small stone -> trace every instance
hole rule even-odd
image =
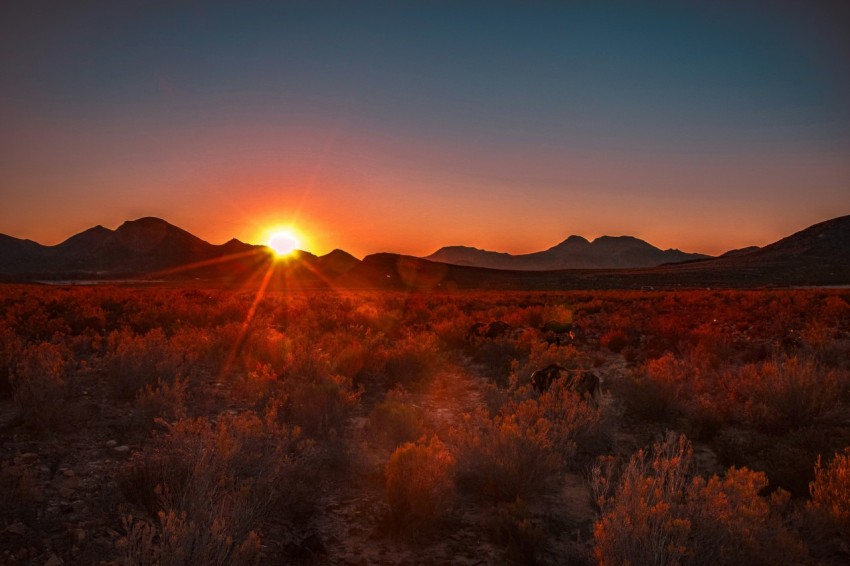
[[[121,456],[125,456],[129,455],[130,451],[130,450],[129,446],[125,445],[120,445],[122,446],[117,446],[112,449],[112,451],[116,454]]]
[[[16,522],[6,527],[3,531],[9,533],[22,536],[26,534],[27,530],[26,526],[21,522]]]
[[[74,496],[75,491],[74,489],[66,486],[58,486],[57,489],[58,494],[64,499],[69,499]]]
[[[62,472],[65,477],[73,477],[75,476],[75,472],[71,469],[64,469],[63,472]]]
[[[110,440],[105,443],[105,444],[107,448],[114,448],[118,445],[117,441],[113,440]]]
[[[24,464],[30,464],[35,462],[39,460],[39,456],[35,453],[30,452],[26,453],[20,455],[19,458],[20,462]]]
[[[45,563],[44,566],[61,566],[65,563],[60,557],[55,554],[51,554],[51,555]]]

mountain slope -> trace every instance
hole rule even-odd
[[[98,226],[77,234],[54,246],[43,246],[34,242],[0,235],[0,273],[29,274],[81,273],[136,274],[149,273],[196,264],[205,264],[230,257],[262,252],[265,248],[242,243],[235,239],[221,246],[210,244],[179,228],[157,218],[148,217],[124,223],[115,231]]]
[[[496,269],[539,271],[567,269],[606,269],[651,267],[659,265],[707,258],[710,256],[682,252],[674,249],[662,250],[653,246],[642,240],[629,236],[614,237],[602,236],[591,242],[582,237],[574,235],[544,251],[515,255],[462,246],[451,246],[442,248],[424,259],[457,265],[475,266]]]

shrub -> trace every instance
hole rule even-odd
[[[250,531],[239,545],[229,533],[224,522],[214,522],[211,528],[207,528],[187,519],[185,513],[179,514],[171,511],[159,513],[156,521],[152,522],[142,519],[136,520],[131,516],[124,517],[122,522],[126,535],[118,542],[118,548],[122,551],[123,563],[127,566],[192,566],[198,564],[222,566],[227,565],[241,566],[260,563],[260,540],[255,531]]]
[[[622,330],[612,330],[607,332],[600,337],[600,347],[609,349],[612,353],[621,353],[629,344],[629,338]]]
[[[119,477],[119,484],[128,500],[146,511],[150,519],[159,521],[157,527],[160,537],[167,526],[162,519],[173,514],[183,524],[202,533],[219,529],[223,537],[238,541],[244,540],[270,514],[279,513],[305,496],[299,489],[300,468],[311,451],[310,445],[301,441],[298,431],[277,423],[277,417],[272,413],[262,418],[253,413],[234,415],[224,413],[214,423],[205,418],[181,420],[172,425],[126,465]]]
[[[748,414],[753,425],[764,432],[780,434],[841,416],[841,388],[838,372],[829,371],[813,361],[795,357],[743,367],[737,377],[737,382],[749,388]],[[846,384],[847,378],[842,375],[843,380]]]
[[[172,346],[161,329],[154,329],[143,335],[135,335],[126,331],[111,333],[108,338],[108,352],[104,359],[104,364],[114,392],[117,398],[124,400],[131,400],[147,385],[155,386],[160,380],[168,383],[172,382],[183,373],[183,353]]]
[[[383,402],[376,405],[371,412],[369,420],[369,427],[372,437],[378,441],[394,449],[401,443],[415,440],[422,435],[424,427],[424,417],[422,409],[416,407],[411,404],[410,396],[403,388],[399,387],[388,392]]]
[[[20,341],[13,331],[0,321],[0,398],[6,398],[12,396],[12,383],[14,370],[18,353],[22,348]]]
[[[846,539],[850,539],[850,446],[841,452],[836,453],[833,459],[825,467],[819,456],[815,466],[815,479],[810,485],[810,491],[812,499],[809,505],[810,510],[830,525]]]
[[[462,424],[452,429],[452,441],[458,456],[458,481],[468,489],[497,501],[513,501],[520,497],[527,499],[550,488],[561,463],[561,456],[554,451],[550,435],[551,423],[543,419],[538,422],[524,422],[508,412],[491,417],[481,408],[474,413],[465,415]]]
[[[407,332],[403,336],[391,341],[383,340],[377,344],[373,351],[364,353],[364,374],[378,380],[383,387],[388,388],[399,385],[409,388],[416,384],[443,361],[439,346],[439,341],[433,333],[427,332],[417,333]]]
[[[284,397],[283,410],[290,421],[299,425],[306,435],[324,438],[335,435],[346,420],[351,409],[357,404],[362,393],[362,389],[354,389],[350,378],[341,376],[321,375],[310,379],[300,378],[293,376],[284,383]]]
[[[41,430],[56,430],[66,423],[67,407],[65,402],[67,386],[66,382],[70,366],[70,353],[64,348],[51,343],[43,342],[25,348],[17,364],[11,381],[14,403],[23,410],[25,417],[30,424]]]
[[[415,526],[422,527],[431,525],[448,511],[453,493],[453,478],[455,466],[455,459],[446,447],[437,437],[432,437],[428,442],[406,443],[394,451],[386,466],[386,493],[390,508],[392,524],[395,529],[403,529]]]
[[[765,474],[731,467],[724,478],[713,477],[707,481],[699,477],[691,478],[692,447],[684,436],[668,433],[665,440],[655,445],[650,455],[640,450],[618,474],[598,466],[592,470],[592,483],[602,513],[594,525],[596,559],[603,564],[740,564],[799,563],[806,560],[807,554],[803,543],[787,529],[781,514],[788,502],[788,493],[779,491],[769,498],[761,498],[758,493],[768,487]]]
[[[541,551],[546,545],[546,532],[539,523],[533,520],[527,504],[522,499],[518,499],[513,502],[499,504],[496,508],[490,523],[491,534],[495,542],[504,546],[514,558],[526,564],[536,564]]]
[[[159,380],[156,386],[146,385],[136,398],[133,417],[134,425],[142,431],[148,431],[157,418],[170,421],[186,417],[186,408],[187,386],[186,381],[182,379],[176,379],[172,384]]]

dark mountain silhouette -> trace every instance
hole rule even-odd
[[[377,254],[365,257],[360,266],[352,272],[358,283],[378,286],[451,289],[458,288],[544,290],[674,288],[739,288],[823,285],[850,285],[850,216],[843,216],[810,227],[762,248],[753,247],[735,251],[717,258],[710,258],[638,269],[579,269],[548,271],[525,271],[494,269],[436,263],[425,259],[389,254]]]
[[[0,273],[8,280],[95,278],[119,279],[137,276],[159,279],[202,279],[211,284],[267,284],[272,288],[329,287],[396,289],[506,289],[537,290],[726,287],[741,288],[816,285],[850,285],[850,216],[844,216],[815,225],[762,248],[753,247],[734,250],[716,258],[706,258],[642,268],[566,269],[545,271],[497,269],[448,264],[414,257],[385,253],[368,255],[362,261],[339,249],[321,257],[300,250],[277,262],[266,246],[256,246],[232,240],[218,247],[160,219],[147,218],[126,222],[114,231],[97,225],[53,247],[0,234]],[[630,250],[632,254],[654,254],[652,246],[634,238],[598,238],[593,244],[574,235],[554,248],[585,249],[596,246],[604,252]]]
[[[604,269],[649,267],[711,257],[701,254],[687,253],[675,249],[661,250],[640,239],[629,236],[602,236],[591,242],[580,236],[572,235],[562,242],[544,251],[517,255],[462,246],[444,247],[424,259],[452,264],[500,269],[538,271],[566,269]]]
[[[77,234],[54,246],[44,246],[28,240],[20,240],[6,236],[0,236],[0,273],[15,274],[30,274],[127,275],[150,274],[196,264],[198,269],[210,269],[219,260],[230,258],[246,258],[253,255],[260,256],[267,253],[264,247],[250,245],[234,240],[220,246],[209,244],[186,231],[157,218],[148,217],[124,223],[114,231],[98,226]]]
[[[317,258],[316,263],[317,268],[323,273],[332,276],[338,276],[349,272],[360,264],[360,260],[348,253],[339,249],[335,249],[327,254]]]

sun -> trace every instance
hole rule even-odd
[[[299,240],[292,231],[288,230],[283,231],[276,231],[271,233],[267,241],[267,246],[274,252],[277,257],[284,257],[290,254],[298,248],[300,244]]]

